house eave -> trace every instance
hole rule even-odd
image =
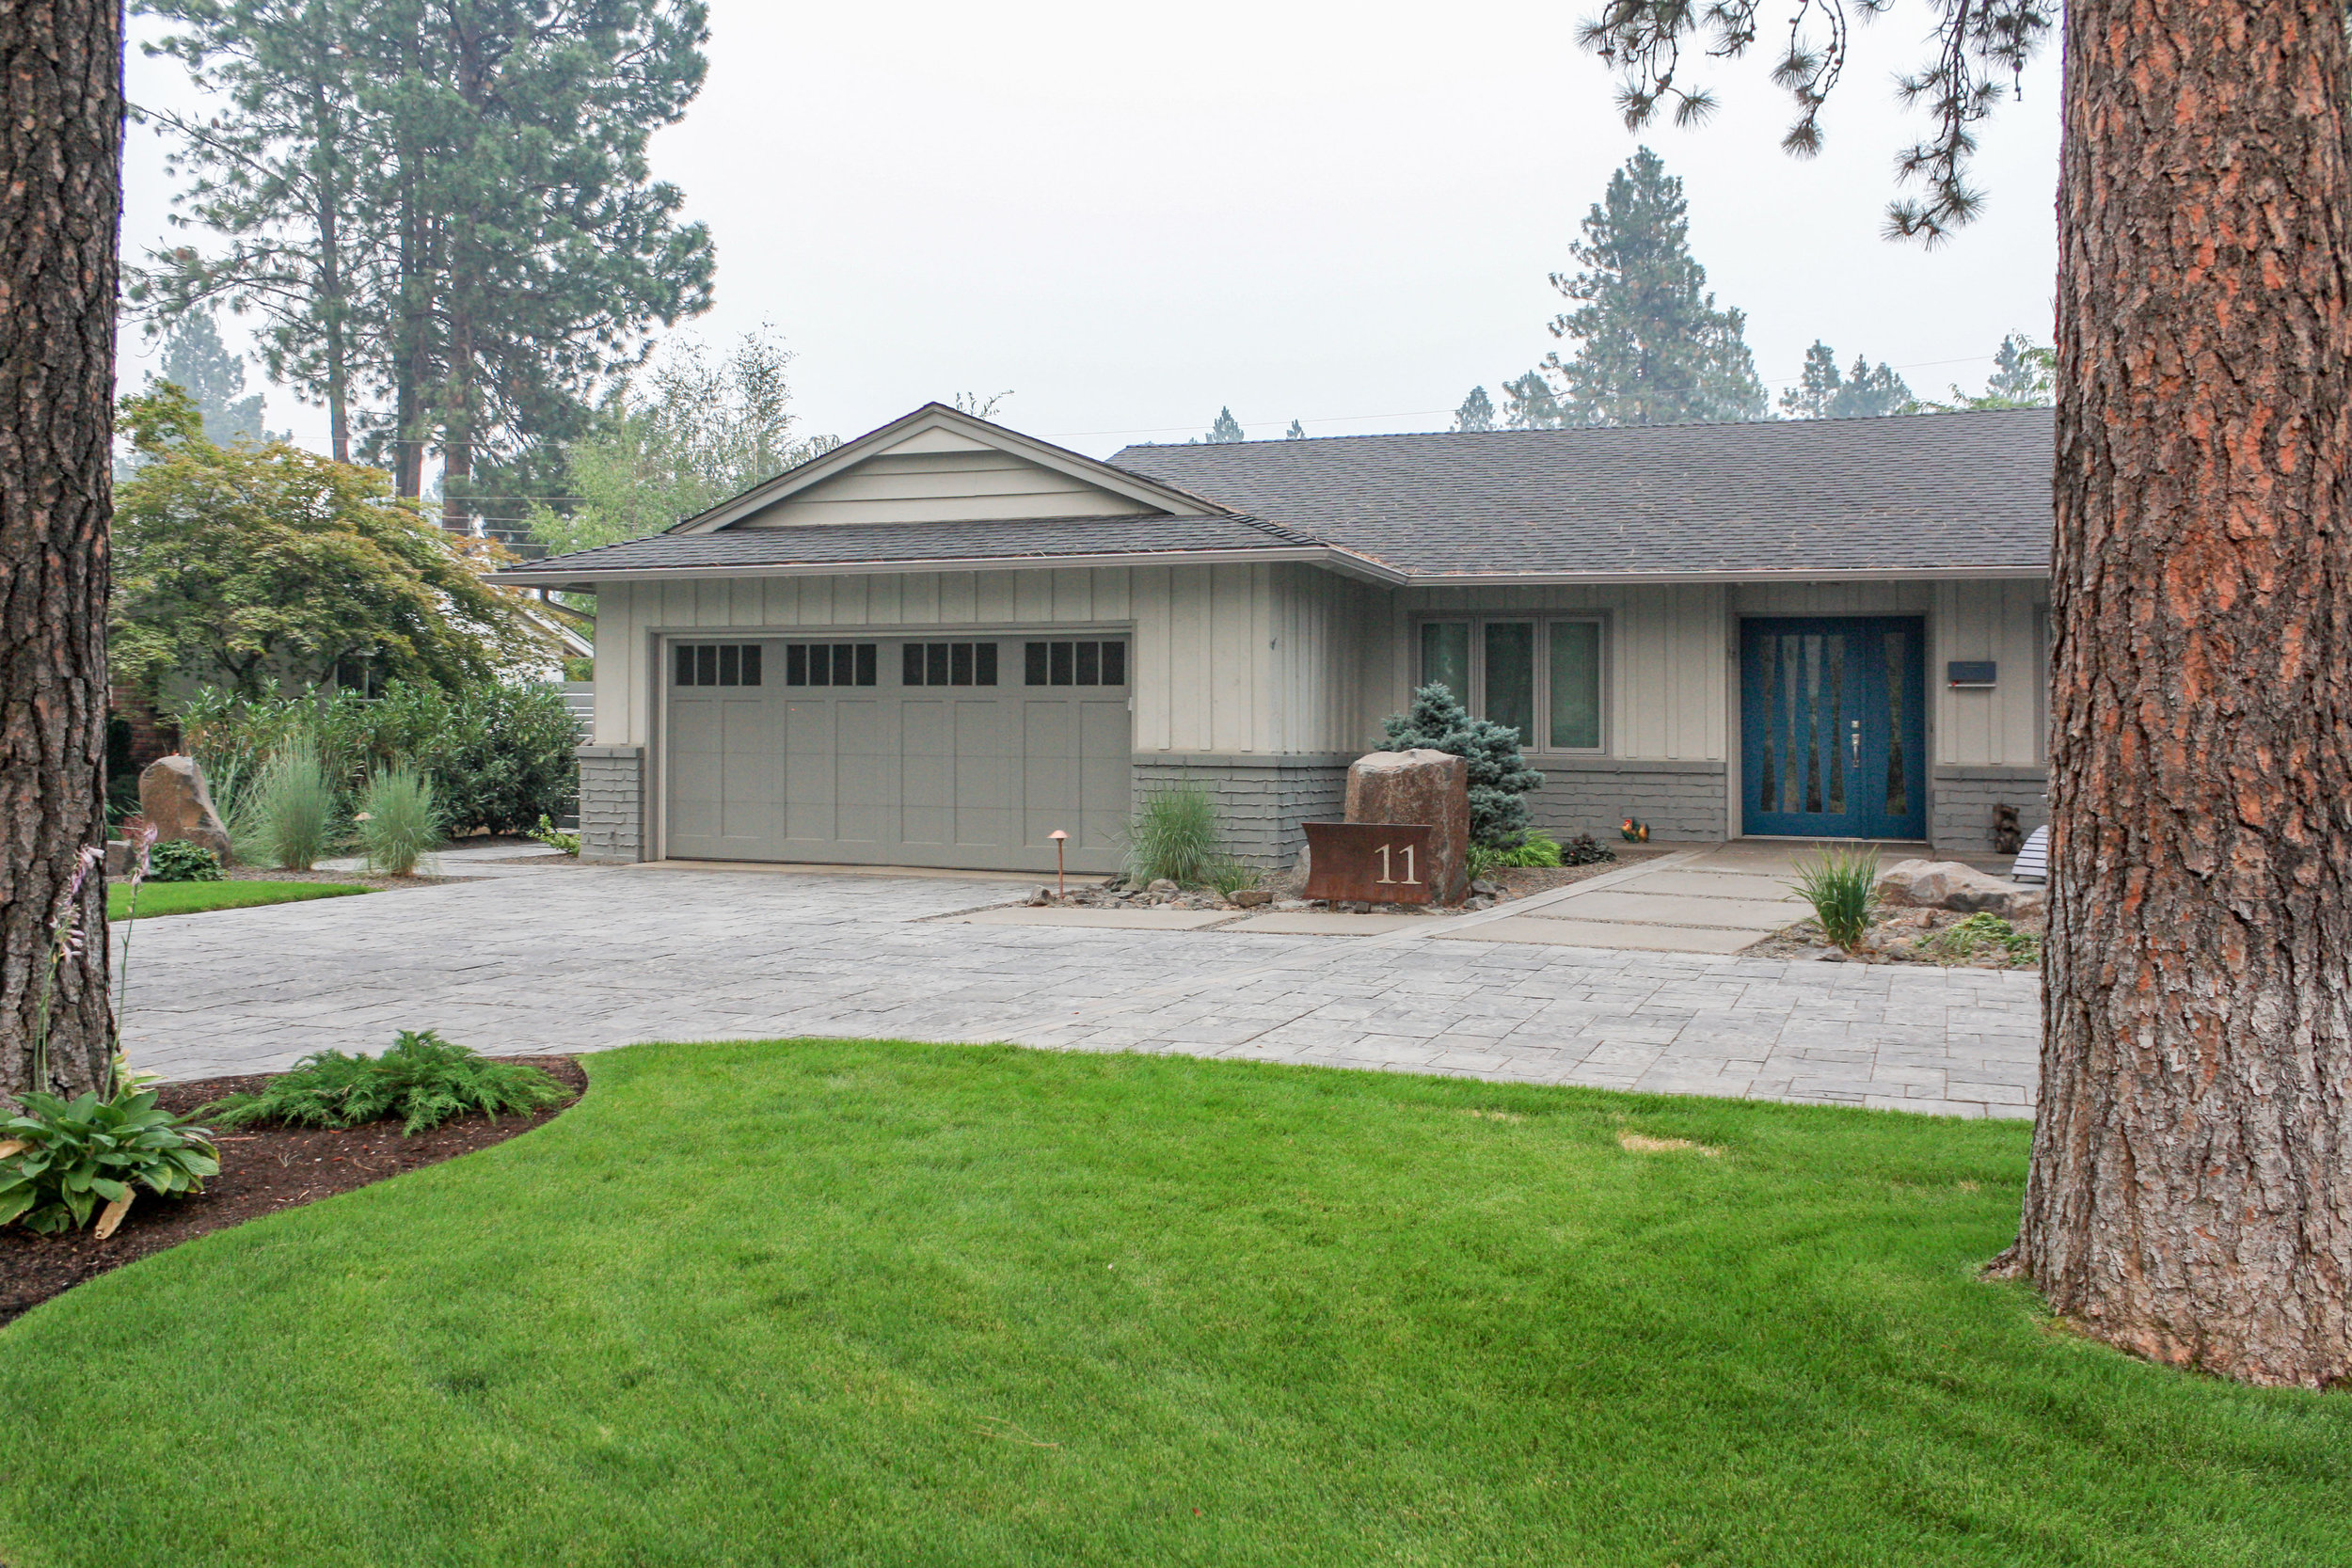
[[[2047,578],[2050,567],[2002,564],[1909,568],[1846,569],[1753,569],[1675,572],[1567,573],[1407,573],[1403,585],[1412,588],[1711,584],[1749,584],[1788,582],[1887,582]]]
[[[1387,586],[1403,586],[1406,576],[1370,559],[1326,546],[1272,546],[1216,550],[1112,552],[1074,555],[928,559],[693,566],[644,567],[604,571],[576,578],[525,568],[512,568],[495,575],[493,581],[577,593],[596,593],[600,584],[813,577],[895,575],[924,573],[1302,562]]]

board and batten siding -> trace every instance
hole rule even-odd
[[[755,578],[666,584],[612,583],[599,593],[596,643],[596,744],[651,745],[656,638],[676,633],[892,635],[951,627],[1019,629],[1060,626],[1132,627],[1135,751],[1228,754],[1324,752],[1360,749],[1377,722],[1367,717],[1359,672],[1373,666],[1375,641],[1385,633],[1391,594],[1305,566],[1284,563]]]

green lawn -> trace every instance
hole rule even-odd
[[[2054,1328],[2026,1291],[1973,1277],[2011,1232],[2027,1144],[2026,1126],[1217,1062],[863,1041],[640,1047],[593,1058],[587,1100],[543,1130],[460,1161],[209,1237],[79,1288],[0,1332],[0,1559],[14,1568],[135,1562],[382,1564],[1091,1563],[1737,1565],[2342,1563],[2352,1558],[2352,1400],[2243,1389],[2130,1361]],[[1629,1152],[1625,1132],[1721,1149]]]
[[[138,890],[136,915],[141,918],[366,894],[373,890],[359,885],[305,881],[224,880],[214,882],[143,883]],[[120,922],[131,917],[131,889],[127,884],[116,883],[108,886],[108,922]]]

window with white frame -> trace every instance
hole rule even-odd
[[[1518,729],[1527,749],[1556,752],[1603,751],[1603,620],[1596,616],[1499,616],[1429,620],[1420,623],[1417,684],[1443,684],[1474,714]]]

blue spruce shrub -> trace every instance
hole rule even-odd
[[[1425,748],[1467,758],[1470,835],[1473,845],[1499,851],[1519,847],[1532,823],[1523,795],[1542,785],[1544,776],[1525,764],[1517,729],[1470,716],[1447,687],[1432,683],[1418,689],[1406,713],[1387,718],[1383,725],[1386,743],[1393,750]]]

